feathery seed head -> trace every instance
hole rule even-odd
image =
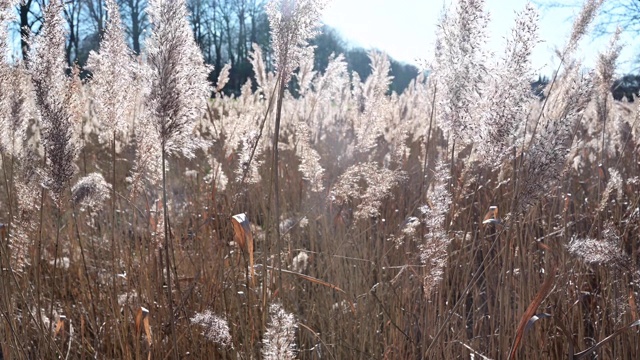
[[[101,127],[100,136],[102,140],[112,141],[114,135],[122,135],[126,130],[126,119],[133,111],[139,91],[136,87],[135,74],[138,70],[131,51],[126,43],[123,26],[121,22],[118,6],[115,0],[106,0],[106,6],[110,16],[98,52],[92,51],[87,62],[87,69],[92,72],[91,87],[91,97],[96,115],[100,122]]]
[[[80,179],[72,188],[72,201],[77,205],[84,207],[100,207],[104,204],[105,200],[109,198],[109,190],[111,189],[111,185],[107,183],[101,174],[94,172]]]
[[[569,53],[575,50],[580,39],[585,35],[589,26],[596,16],[598,11],[605,0],[585,0],[581,12],[573,23],[572,30],[566,50]]]
[[[150,0],[148,11],[153,30],[146,44],[148,64],[151,70],[151,89],[148,99],[151,115],[155,121],[155,128],[160,137],[165,151],[169,154],[180,152],[187,157],[194,157],[194,150],[207,146],[204,142],[195,138],[192,134],[196,119],[203,114],[212,89],[207,79],[211,68],[205,64],[201,51],[195,41],[194,36],[189,24],[186,0]]]
[[[280,304],[275,303],[270,305],[269,310],[270,319],[265,333],[263,339],[263,345],[262,354],[264,359],[269,360],[291,360],[295,358],[296,354],[295,334],[296,324],[294,315],[285,311]]]
[[[72,95],[70,91],[69,78],[65,73],[66,63],[64,52],[65,41],[64,21],[62,17],[62,3],[57,1],[52,1],[44,11],[44,22],[40,33],[31,39],[30,53],[28,66],[34,88],[36,104],[42,123],[42,140],[47,158],[46,175],[43,185],[51,190],[51,196],[60,205],[60,199],[68,182],[72,179],[76,171],[75,161],[78,151],[77,139],[74,132],[73,115],[69,106]]]
[[[203,335],[209,340],[213,342],[224,346],[228,346],[232,344],[232,340],[230,334],[228,322],[220,316],[213,314],[210,310],[206,310],[202,313],[197,313],[190,319],[192,324],[201,326],[203,329]]]
[[[331,191],[334,201],[341,204],[349,202],[358,199],[359,203],[354,214],[356,218],[364,219],[370,217],[375,217],[380,215],[380,208],[382,204],[382,200],[389,194],[392,188],[405,178],[404,172],[399,171],[395,171],[385,168],[381,168],[376,163],[370,162],[368,163],[356,164],[347,169],[340,177],[337,184]]]
[[[307,44],[307,40],[314,37],[317,33],[317,29],[320,23],[321,12],[327,3],[323,0],[272,0],[266,5],[266,10],[269,20],[271,31],[271,43],[274,54],[275,66],[278,72],[284,74],[283,82],[287,83],[292,73],[300,64],[302,59],[305,55],[304,49]]]
[[[587,265],[594,265],[615,266],[628,264],[629,260],[628,256],[622,252],[619,237],[615,232],[611,224],[606,224],[604,229],[601,235],[602,239],[584,238],[580,238],[574,237],[568,245],[568,249],[569,253],[582,259]]]

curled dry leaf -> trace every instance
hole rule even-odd
[[[536,321],[543,319],[552,317],[552,315],[547,313],[542,313],[532,316],[526,324],[524,331],[525,333],[529,331],[532,328]]]
[[[137,338],[140,336],[142,328],[144,328],[146,338],[149,346],[153,345],[152,344],[151,330],[150,327],[148,313],[149,315],[149,310],[143,307],[140,307],[137,312],[135,322],[136,334]]]
[[[249,220],[245,213],[233,215],[231,219],[234,231],[234,240],[243,253],[249,254],[249,265],[252,282],[253,283],[255,278],[254,269],[254,261],[253,256],[254,248],[253,237]]]
[[[515,358],[518,348],[521,343],[527,326],[534,315],[537,308],[550,293],[554,285],[557,268],[553,267],[537,294],[531,302],[523,315],[517,328],[516,334],[509,353],[508,358],[510,360],[516,359]]]
[[[493,225],[501,224],[501,219],[499,218],[498,211],[498,207],[496,206],[490,206],[488,211],[485,216],[482,223],[485,225],[490,224],[495,224]]]
[[[67,316],[61,315],[58,320],[55,327],[54,332],[54,337],[56,337],[59,335],[63,336],[64,334],[64,328],[66,317]]]

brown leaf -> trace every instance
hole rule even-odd
[[[67,316],[61,315],[58,321],[54,330],[54,337],[56,337],[60,334],[63,335],[64,333],[64,324]]]
[[[482,223],[486,225],[489,224],[495,224],[493,225],[501,224],[501,220],[499,217],[498,211],[498,207],[496,206],[490,206],[489,209],[485,215]]]
[[[143,323],[145,332],[149,346],[153,345],[152,344],[152,337],[150,325],[149,323],[148,310],[144,309],[143,314]]]
[[[147,206],[147,210],[149,214],[149,229],[153,232],[158,232],[158,229],[157,229],[159,221],[162,215],[163,208],[163,204],[161,200],[159,198],[155,203],[155,211],[154,211]]]
[[[242,213],[233,216],[231,218],[234,231],[234,240],[238,245],[241,250],[249,256],[249,265],[252,284],[255,282],[254,261],[254,243],[250,223],[246,214]]]
[[[148,315],[150,311],[143,307],[140,307],[137,312],[135,322],[136,338],[139,338],[142,328],[144,328],[146,339],[150,347],[152,342],[151,332]]]
[[[516,332],[515,339],[510,350],[508,358],[510,360],[514,360],[516,352],[523,338],[526,327],[530,320],[535,314],[537,308],[552,290],[555,278],[556,268],[553,267],[549,275],[521,318],[521,319]]]
[[[247,250],[246,244],[247,238],[251,236],[250,224],[247,216],[243,213],[235,215],[231,218],[234,231],[234,240],[236,243],[243,251]]]
[[[633,289],[630,288],[629,291],[629,305],[632,316],[634,320],[638,320],[637,306],[636,304],[635,295]]]
[[[135,321],[136,338],[137,338],[141,335],[140,334],[142,323],[143,315],[142,311],[143,307],[139,308],[136,314]]]

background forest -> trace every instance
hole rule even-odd
[[[269,23],[265,9],[266,0],[224,0],[220,1],[188,0],[187,5],[189,12],[189,23],[206,62],[214,66],[209,80],[215,81],[224,65],[229,64],[231,68],[225,92],[238,94],[242,85],[253,73],[249,58],[252,44],[258,44],[263,50],[266,59],[271,59]],[[70,66],[77,64],[84,69],[90,51],[99,49],[100,39],[104,33],[108,17],[107,11],[103,0],[72,0],[64,2],[63,15],[68,36],[65,45],[66,62]],[[363,80],[371,73],[369,59],[365,49],[350,47],[335,30],[325,26],[309,43],[315,47],[314,71],[325,71],[330,53],[344,54],[349,71],[356,71]],[[136,54],[140,54],[146,36],[151,28],[146,10],[148,4],[147,0],[117,0],[119,6],[128,44]],[[29,47],[27,39],[30,33],[37,33],[42,25],[42,12],[49,0],[25,0],[16,7],[18,15],[11,27],[14,33],[22,32],[22,39],[20,45],[22,59],[28,58]],[[394,74],[391,89],[400,93],[417,74],[418,69],[413,66],[399,63],[390,59],[392,70]],[[268,60],[267,66],[272,66]]]

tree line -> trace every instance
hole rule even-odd
[[[265,11],[266,0],[188,0],[191,26],[197,43],[200,47],[207,63],[215,66],[209,78],[213,83],[226,63],[231,65],[229,81],[223,90],[228,93],[239,93],[241,86],[254,75],[249,59],[250,52],[253,42],[261,47],[267,61],[271,56],[269,23]],[[91,51],[98,49],[108,16],[104,0],[64,0],[64,16],[68,33],[65,49],[67,63],[70,67],[75,64],[83,68]],[[310,42],[315,48],[314,70],[323,72],[326,68],[331,54],[344,54],[350,72],[356,72],[361,79],[365,79],[371,73],[370,60],[366,49],[350,46],[335,29],[324,25],[317,37]],[[146,12],[148,0],[117,0],[123,23],[125,24],[129,46],[138,55],[141,51],[150,26]],[[27,59],[29,50],[29,38],[38,33],[42,24],[42,11],[50,0],[24,0],[16,7],[17,17],[16,21],[20,37],[20,52],[23,59]],[[611,89],[614,99],[631,101],[640,95],[640,75],[627,74],[616,80]],[[420,71],[415,66],[390,59],[393,79],[389,90],[401,93]],[[531,83],[532,92],[540,97],[549,79],[541,77]]]
[[[618,101],[622,101],[625,100],[629,102],[634,102],[634,100],[640,96],[640,75],[634,74],[626,74],[614,80],[610,90],[614,99]],[[531,90],[534,95],[541,99],[544,99],[544,90],[551,80],[547,77],[539,76],[537,80],[531,82]]]
[[[197,43],[201,49],[206,62],[214,66],[209,80],[215,81],[225,64],[231,65],[230,79],[224,89],[226,93],[239,93],[241,86],[254,75],[249,61],[250,51],[254,43],[260,46],[267,60],[271,58],[269,23],[265,11],[266,0],[187,0],[190,14],[190,24]],[[66,61],[69,66],[76,64],[83,68],[92,50],[97,50],[109,15],[103,0],[64,0],[64,17],[68,34],[65,46]],[[371,72],[369,58],[365,49],[349,47],[342,37],[332,28],[325,26],[312,43],[315,48],[315,71],[324,71],[332,54],[344,54],[350,71],[355,71],[364,80]],[[129,45],[136,54],[140,54],[150,25],[146,11],[148,5],[146,0],[116,0],[125,26]],[[22,58],[27,59],[29,51],[29,38],[38,33],[42,24],[42,10],[50,0],[23,0],[16,8]],[[418,73],[418,68],[391,59],[393,80],[390,90],[400,93]]]

